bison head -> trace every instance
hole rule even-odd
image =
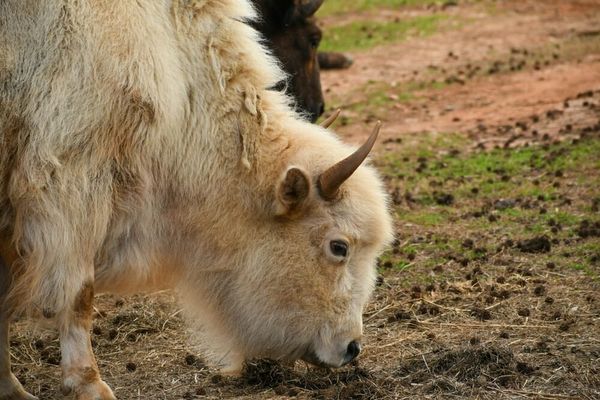
[[[256,28],[263,33],[272,52],[281,61],[284,70],[288,73],[290,80],[286,88],[288,94],[292,95],[296,101],[298,109],[306,114],[311,122],[315,122],[324,110],[324,101],[320,81],[320,73],[317,55],[317,50],[322,34],[320,29],[316,24],[313,16],[324,0],[285,0],[281,1],[267,0],[255,0],[261,19]]]
[[[293,121],[295,132],[278,167],[279,175],[271,185],[261,208],[240,218],[231,229],[239,240],[229,254],[237,260],[231,274],[223,274],[218,283],[219,297],[212,311],[206,309],[204,328],[209,331],[208,342],[215,352],[217,360],[231,371],[238,371],[244,359],[263,357],[285,360],[303,359],[313,364],[334,367],[342,366],[354,359],[361,350],[362,320],[363,309],[374,287],[376,258],[393,235],[387,205],[387,197],[376,171],[364,162],[377,137],[378,127],[366,142],[356,150],[342,144],[333,136],[314,126],[300,121]],[[206,315],[215,315],[207,324]],[[252,226],[251,231],[244,230],[243,226]]]

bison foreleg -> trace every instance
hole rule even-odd
[[[60,341],[62,358],[61,363],[63,378],[62,390],[65,395],[74,393],[76,400],[112,400],[116,398],[106,383],[101,380],[96,361],[91,347],[90,330],[91,329],[94,291],[92,283],[86,283],[81,288],[71,312],[65,313],[60,322]]]
[[[11,368],[9,348],[9,314],[4,305],[4,299],[10,285],[10,276],[6,265],[0,256],[0,400],[37,400],[37,397],[28,394],[17,379],[11,372]]]

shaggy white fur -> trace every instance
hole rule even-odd
[[[238,370],[245,358],[265,356],[287,360],[310,356],[327,365],[342,365],[349,342],[361,338],[361,311],[373,288],[375,258],[393,234],[382,182],[370,166],[362,166],[343,185],[335,202],[320,199],[315,180],[319,174],[353,151],[326,130],[299,120],[283,94],[268,89],[284,77],[274,59],[262,47],[256,32],[244,22],[255,16],[247,0],[140,0],[136,1],[6,0],[0,2],[0,242],[13,281],[8,293],[0,293],[6,311],[40,313],[57,321],[63,342],[63,377],[78,399],[113,397],[98,376],[95,360],[83,343],[92,313],[79,308],[88,298],[86,290],[127,292],[172,287],[181,291],[212,360],[230,371]],[[295,166],[308,189],[297,196],[285,176]],[[330,257],[330,240],[347,241],[350,252],[342,260]],[[10,374],[0,373],[0,384],[15,388]],[[298,196],[292,208],[286,197]],[[0,344],[0,356],[9,350]]]

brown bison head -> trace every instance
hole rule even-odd
[[[317,55],[317,49],[321,39],[322,33],[312,17],[324,0],[255,0],[254,3],[260,15],[260,19],[255,26],[265,37],[274,55],[279,59],[290,78],[286,90],[296,101],[298,110],[304,112],[313,123],[324,112],[324,101],[320,81],[320,73]]]

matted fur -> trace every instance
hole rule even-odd
[[[289,166],[299,166],[311,179],[353,151],[328,132],[299,119],[282,93],[268,90],[284,77],[275,61],[259,43],[257,33],[244,22],[255,16],[247,0],[218,0],[4,0],[0,6],[0,235],[18,255],[10,264],[14,282],[7,302],[15,312],[34,311],[57,316],[58,323],[68,323],[73,303],[85,282],[94,281],[96,291],[128,292],[173,287],[184,292],[217,363],[230,366],[250,357],[300,358],[306,350],[336,352],[338,344],[360,336],[360,314],[374,284],[374,259],[391,236],[391,226],[382,183],[373,169],[363,165],[341,188],[341,197],[333,203],[321,200],[313,185],[298,217],[277,217],[277,188]],[[346,265],[333,265],[323,257],[323,242],[332,234],[347,237],[353,249]]]

